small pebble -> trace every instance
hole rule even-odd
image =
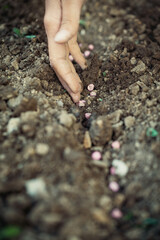
[[[90,96],[95,97],[96,96],[96,92],[95,91],[91,91],[93,92],[90,92]]]
[[[118,183],[114,181],[113,181],[109,183],[109,188],[114,192],[118,192],[119,191],[119,187],[120,188]]]
[[[36,148],[37,149],[35,149],[37,154],[40,155],[46,155],[49,151],[49,146],[47,144],[43,143],[37,143]]]
[[[95,160],[100,160],[102,157],[101,153],[98,151],[96,151],[92,153],[92,159]]]
[[[110,168],[110,173],[111,175],[115,175],[116,173],[116,169],[113,167]]]
[[[84,55],[86,58],[90,56],[91,52],[88,50],[87,49],[84,53]]]
[[[70,62],[71,61],[73,61],[74,60],[72,55],[69,55]]]
[[[83,145],[85,149],[87,149],[91,148],[92,144],[89,132],[87,131],[86,130],[84,137]]]
[[[112,210],[111,215],[112,217],[117,219],[122,218],[123,215],[121,211],[117,208],[116,208]]]
[[[112,165],[116,170],[116,174],[122,177],[126,175],[128,172],[128,166],[123,161],[115,159],[114,161],[113,159]]]
[[[47,192],[46,187],[46,185],[43,179],[41,178],[37,178],[35,179],[31,179],[26,181],[25,185],[26,189],[28,195],[32,197],[37,197],[46,196]]]
[[[88,119],[90,118],[91,114],[92,113],[85,113],[85,118]]]
[[[89,44],[88,47],[91,51],[92,50],[94,49],[94,45],[93,44]]]
[[[113,142],[112,142],[111,146],[113,147],[111,148],[118,149],[120,148],[120,144],[119,141],[115,141]]]
[[[87,88],[89,91],[93,91],[94,89],[94,84],[89,84]]]

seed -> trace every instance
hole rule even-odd
[[[93,44],[89,44],[88,47],[91,51],[92,50],[94,49],[94,45]]]
[[[88,119],[90,118],[91,114],[92,113],[85,113],[85,118]]]
[[[90,96],[95,97],[96,96],[96,92],[95,91],[91,91],[93,92],[90,92]]]
[[[79,108],[80,107],[84,107],[85,105],[85,100],[80,100],[78,103]]]
[[[87,49],[84,53],[84,55],[86,58],[90,56],[91,52],[88,50]]]
[[[94,84],[89,84],[87,88],[89,91],[93,91],[94,89]]]
[[[112,217],[118,219],[122,217],[123,215],[121,211],[117,208],[116,208],[112,210],[111,215]]]
[[[69,55],[70,62],[71,61],[73,61],[74,60],[72,55]]]
[[[115,175],[116,173],[116,169],[113,167],[110,168],[110,173],[111,175]]]
[[[115,141],[113,142],[112,142],[111,146],[113,147],[111,148],[118,149],[120,148],[120,144],[119,141]]]
[[[98,151],[96,151],[92,153],[92,159],[95,160],[100,160],[102,157],[101,153]]]
[[[119,186],[117,182],[113,181],[109,183],[109,188],[114,192],[118,192],[120,187]]]

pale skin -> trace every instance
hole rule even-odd
[[[48,47],[50,63],[64,88],[66,89],[75,103],[77,103],[80,99],[80,94],[82,90],[82,83],[72,63],[69,59],[69,52],[73,56],[74,60],[80,65],[82,69],[86,69],[86,62],[81,51],[77,42],[77,35],[81,10],[84,0],[45,0],[45,10],[44,23],[48,41]]]

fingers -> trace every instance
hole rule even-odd
[[[59,0],[46,0],[45,3],[45,11],[44,22],[45,28],[47,35],[47,37],[50,36],[54,37],[58,31],[60,27],[61,21],[61,14],[62,16],[61,9],[61,5]]]
[[[68,43],[69,47],[69,51],[73,57],[76,62],[80,65],[82,69],[85,69],[87,66],[86,61],[82,53],[81,52],[80,48],[77,42],[77,36],[74,36]]]
[[[57,74],[58,77],[60,81],[64,88],[65,88],[72,98],[72,99],[75,103],[79,102],[80,98],[80,91],[78,94],[74,94],[68,86],[60,76],[60,75]]]
[[[59,43],[64,43],[69,41],[77,32],[78,31],[80,14],[82,5],[84,0],[61,0],[62,2],[62,21],[61,26],[59,31],[56,35],[55,37],[55,41]]]
[[[71,63],[69,63],[68,54],[68,44],[60,44],[55,42],[54,38],[60,27],[62,14],[60,1],[58,0],[46,0],[46,8],[45,12],[44,23],[47,35],[48,41],[48,46],[50,62],[58,77],[62,84],[69,93],[71,96],[74,102],[78,102],[80,98],[81,86],[79,77],[76,73]]]
[[[44,23],[47,35],[48,41],[48,46],[50,62],[51,65],[55,71],[61,83],[71,96],[74,102],[78,102],[80,99],[80,93],[82,89],[81,87],[82,85],[81,81],[74,68],[74,67],[68,58],[69,53],[69,49],[68,44],[56,43],[54,39],[61,26],[62,14],[62,10],[61,1],[57,0],[46,0],[46,8],[45,12]]]
[[[73,67],[70,66],[72,66],[71,63],[69,63],[67,47],[66,44],[61,44],[55,43],[54,38],[49,36],[48,37],[48,43],[50,62],[51,66],[52,66],[60,80],[62,84],[69,93],[73,99],[74,102],[79,101],[81,89],[80,81],[81,82],[77,73],[72,71]]]

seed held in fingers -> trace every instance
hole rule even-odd
[[[70,62],[71,61],[73,61],[74,60],[72,55],[69,55]]]

